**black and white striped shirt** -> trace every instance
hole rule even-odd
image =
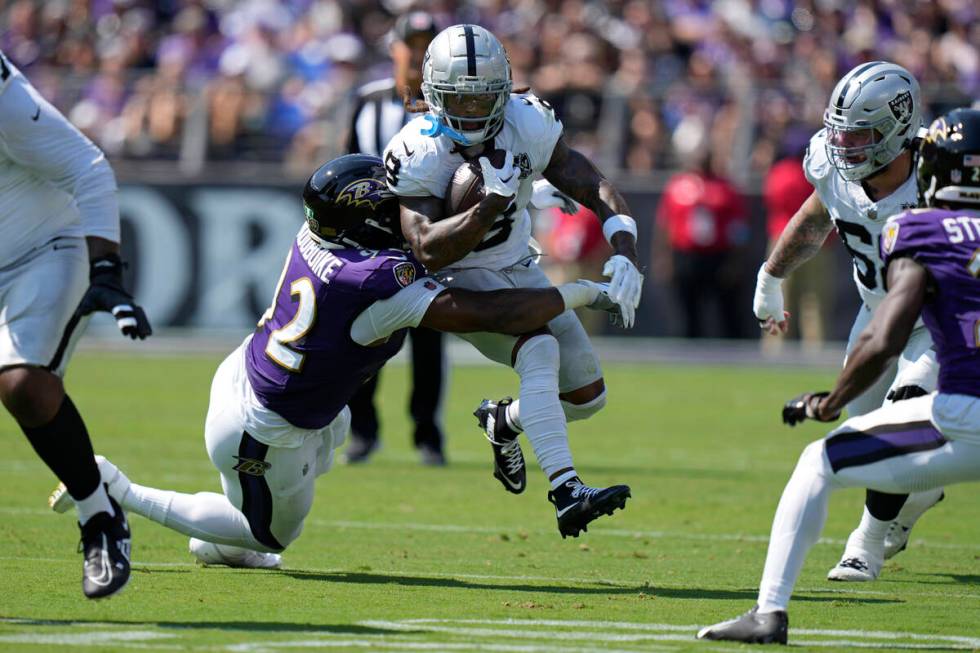
[[[396,89],[394,79],[389,78],[367,84],[358,89],[354,109],[352,113],[347,146],[347,152],[368,154],[380,157],[390,139],[394,137],[406,123],[416,115],[406,112],[402,99]]]

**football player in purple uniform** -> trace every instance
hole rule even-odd
[[[930,208],[909,210],[890,220],[883,230],[880,246],[888,292],[861,336],[832,392],[805,393],[785,404],[782,419],[791,426],[807,418],[827,422],[837,420],[843,407],[877,380],[893,357],[901,352],[920,315],[935,343],[939,365],[938,392],[883,406],[878,410],[850,419],[805,449],[776,509],[757,605],[741,617],[701,629],[698,638],[756,643],[787,643],[787,606],[808,550],[818,539],[826,518],[830,493],[838,488],[861,487],[897,494],[921,491],[953,483],[980,480],[980,109],[957,109],[934,121],[921,145],[917,173],[920,204]]]
[[[351,424],[347,402],[357,389],[400,350],[408,327],[424,326],[439,330],[459,332],[488,331],[514,335],[535,331],[568,309],[585,306],[619,311],[606,293],[607,285],[583,281],[545,289],[522,289],[481,292],[445,287],[432,278],[404,247],[398,220],[398,201],[385,185],[385,171],[380,159],[366,155],[346,155],[328,163],[313,173],[304,190],[305,222],[291,247],[270,307],[254,332],[220,365],[213,380],[205,430],[207,453],[219,472],[224,493],[187,494],[136,485],[107,459],[99,458],[99,466],[110,495],[126,509],[190,536],[190,549],[203,563],[255,567],[279,567],[281,551],[299,536],[313,500],[315,479],[327,471]],[[50,498],[56,512],[71,505],[61,487]]]

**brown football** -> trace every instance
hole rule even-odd
[[[467,210],[481,201],[485,195],[484,183],[481,168],[477,157],[475,159],[463,162],[452,175],[444,196],[444,217],[452,216]],[[498,168],[503,165],[506,152],[498,149],[492,151],[486,156],[494,167]]]

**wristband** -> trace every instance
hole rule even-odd
[[[563,298],[566,310],[580,308],[588,305],[592,303],[597,299],[599,292],[597,288],[589,286],[585,284],[574,282],[570,282],[555,287]]]
[[[635,220],[629,216],[621,214],[615,214],[606,219],[602,225],[603,234],[606,240],[611,244],[611,239],[614,234],[621,231],[629,233],[636,239],[637,235],[637,229]]]
[[[779,290],[784,279],[772,275],[766,271],[765,267],[766,263],[764,262],[760,268],[757,276],[758,288],[763,292],[771,292]]]

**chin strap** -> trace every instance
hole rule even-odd
[[[422,129],[420,133],[425,136],[435,138],[443,134],[461,145],[468,146],[475,145],[467,137],[445,124],[442,120],[431,114],[427,114],[423,117],[430,123],[429,127]]]

